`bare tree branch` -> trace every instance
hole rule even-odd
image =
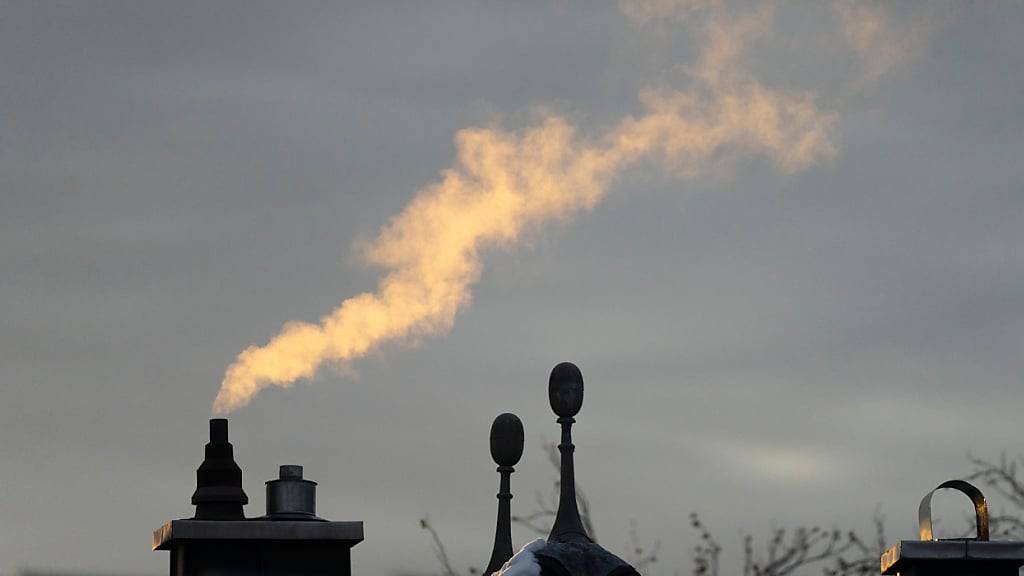
[[[1013,513],[1002,513],[990,516],[989,520],[991,536],[1002,539],[1024,539],[1024,521],[1020,518],[1024,510],[1024,479],[1018,478],[1018,463],[1024,463],[1024,456],[1019,455],[1015,458],[1008,458],[1004,451],[997,462],[991,462],[984,459],[975,457],[969,453],[967,457],[975,469],[965,479],[983,483],[989,489],[1006,499],[1010,505],[1016,509]]]
[[[766,558],[761,558],[756,551],[754,538],[748,535],[743,538],[743,576],[790,576],[818,568],[825,576],[866,576],[878,571],[878,559],[886,544],[884,533],[884,520],[877,512],[875,516],[876,536],[875,547],[869,546],[852,531],[824,530],[818,527],[773,530],[767,542],[765,550]],[[699,533],[699,541],[693,552],[693,576],[719,576],[719,557],[723,549],[697,514],[691,514],[691,526]]]
[[[643,572],[658,561],[658,554],[661,545],[661,541],[656,541],[652,544],[646,545],[641,542],[638,536],[637,522],[634,520],[630,520],[629,541],[626,546],[627,554],[627,561],[639,572]]]
[[[420,519],[420,527],[425,530],[430,534],[432,541],[432,548],[441,569],[440,576],[461,576],[461,573],[455,570],[449,558],[445,547],[438,533],[434,527],[430,522],[429,517],[425,516]],[[466,570],[470,576],[481,573],[479,569],[471,567]]]

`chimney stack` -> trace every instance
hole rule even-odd
[[[234,461],[232,445],[228,442],[228,425],[226,419],[212,419],[210,423],[210,440],[205,449],[205,459],[197,471],[197,487],[191,501],[196,506],[195,517],[167,522],[153,534],[153,549],[170,551],[170,576],[351,576],[350,549],[363,539],[363,522],[335,522],[316,517],[315,497],[316,483],[303,478],[302,466],[288,465],[280,467],[278,479],[267,481],[267,516],[245,519],[242,507],[248,500],[242,487],[242,471]]]
[[[192,497],[192,504],[196,506],[194,519],[205,520],[239,520],[244,519],[243,505],[248,504],[248,499],[242,488],[242,471],[233,458],[233,447],[228,438],[228,421],[224,419],[210,419],[209,424],[210,439],[205,448],[205,459],[197,470],[197,487]]]

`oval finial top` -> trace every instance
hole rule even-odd
[[[490,433],[490,449],[493,460],[500,466],[512,467],[518,463],[523,453],[524,439],[524,428],[522,422],[515,414],[503,413],[494,419]]]
[[[582,406],[584,389],[583,378],[581,372],[577,366],[569,362],[564,362],[555,366],[551,373],[549,381],[549,399],[552,410],[560,417],[573,417],[579,412]]]

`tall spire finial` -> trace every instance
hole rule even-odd
[[[548,540],[556,542],[593,542],[584,527],[580,517],[577,504],[573,457],[574,447],[571,436],[571,426],[575,421],[574,416],[581,410],[584,388],[582,375],[577,365],[564,361],[552,370],[549,381],[549,399],[552,410],[559,417],[557,421],[561,426],[561,441],[558,447],[561,455],[560,476],[560,494],[558,510]]]
[[[490,449],[493,460],[498,466],[497,470],[500,475],[500,489],[497,495],[498,503],[498,513],[494,545],[491,556],[482,576],[488,576],[499,570],[514,555],[511,536],[511,524],[510,501],[512,497],[510,489],[510,476],[522,455],[524,442],[524,429],[521,420],[514,414],[504,413],[494,419],[490,433]]]

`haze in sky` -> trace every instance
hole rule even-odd
[[[1024,296],[1024,171],[1019,160],[1024,144],[1024,9],[1017,3],[748,3],[707,0],[558,1],[535,3],[116,3],[0,2],[0,488],[0,573],[24,568],[165,573],[166,555],[149,551],[150,532],[167,519],[186,517],[213,401],[230,412],[233,441],[254,516],[263,510],[262,485],[283,464],[302,464],[318,483],[321,516],[366,522],[366,540],[352,552],[355,572],[424,573],[436,567],[418,519],[428,513],[460,565],[480,565],[490,552],[496,477],[486,447],[490,422],[499,412],[516,412],[526,425],[527,449],[512,481],[520,513],[553,479],[541,443],[558,435],[546,398],[547,373],[562,359],[579,364],[588,386],[575,430],[577,477],[591,498],[601,544],[621,549],[635,518],[643,538],[663,540],[660,566],[688,568],[694,510],[736,550],[733,534],[802,523],[868,529],[876,505],[888,518],[892,539],[911,535],[918,498],[940,481],[968,472],[967,454],[1019,453]],[[383,312],[384,324],[366,322],[331,324],[353,298]],[[291,329],[313,338],[274,348]],[[519,528],[516,546],[534,537]]]

